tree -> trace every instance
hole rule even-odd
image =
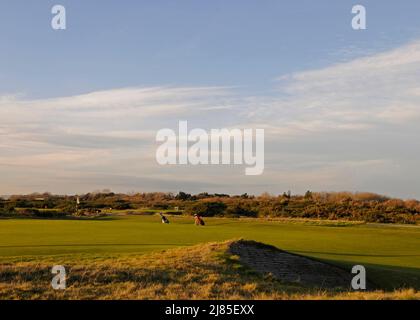
[[[312,192],[308,190],[308,192],[307,190],[304,196],[305,199],[312,199]]]
[[[180,191],[176,197],[175,198],[176,200],[187,201],[185,200],[190,200],[191,198],[191,194],[188,194],[184,192]]]

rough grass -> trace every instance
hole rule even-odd
[[[13,263],[3,263],[0,267],[0,299],[420,299],[420,293],[412,289],[389,292],[335,292],[302,287],[296,284],[286,284],[269,276],[264,276],[256,273],[239,263],[238,258],[227,253],[229,242],[211,243],[141,255],[128,256],[100,257],[86,256],[62,258],[68,274],[66,290],[53,290],[50,283],[52,278],[51,267],[57,260],[50,257]]]

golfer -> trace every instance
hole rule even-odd
[[[160,214],[162,223],[165,224],[169,224],[169,220],[164,216],[162,212],[158,213]]]

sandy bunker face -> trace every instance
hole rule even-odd
[[[260,273],[267,274],[271,274],[276,278],[286,283],[298,283],[304,286],[323,288],[338,288],[348,290],[351,286],[351,273],[337,267],[301,256],[289,253],[270,246],[265,245],[252,241],[242,241],[233,242],[230,246],[229,250],[231,254],[239,256],[239,259],[242,263]]]

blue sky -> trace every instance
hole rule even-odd
[[[404,197],[420,197],[420,182],[417,121],[420,117],[420,2],[407,0],[399,4],[389,1],[278,1],[77,1],[38,1],[2,0],[0,6],[0,171],[3,178],[0,194],[42,191],[73,193],[109,188],[118,191],[169,191],[250,193],[317,190],[332,191],[370,191]],[[170,127],[175,129],[179,120],[188,120],[193,127],[213,128],[228,127],[263,127],[266,131],[266,171],[262,176],[250,178],[242,175],[242,168],[158,167],[154,160],[154,135],[159,128]],[[65,5],[67,13],[67,30],[55,31],[50,27],[51,7],[56,4]],[[361,3],[367,8],[367,30],[355,31],[351,28],[351,7]]]
[[[116,87],[162,85],[222,85],[245,86],[246,90],[265,91],[270,87],[272,80],[280,75],[323,66],[339,61],[396,46],[418,37],[420,22],[419,16],[420,5],[419,1],[406,1],[400,5],[387,1],[358,1],[366,5],[368,13],[368,30],[356,33],[350,27],[352,1],[254,1],[123,1],[35,1],[5,0],[0,3],[0,37],[4,43],[0,52],[1,91],[9,93],[21,92],[30,97],[48,97],[81,93]],[[53,31],[50,26],[51,6],[58,3],[66,5],[68,30],[62,32]]]

